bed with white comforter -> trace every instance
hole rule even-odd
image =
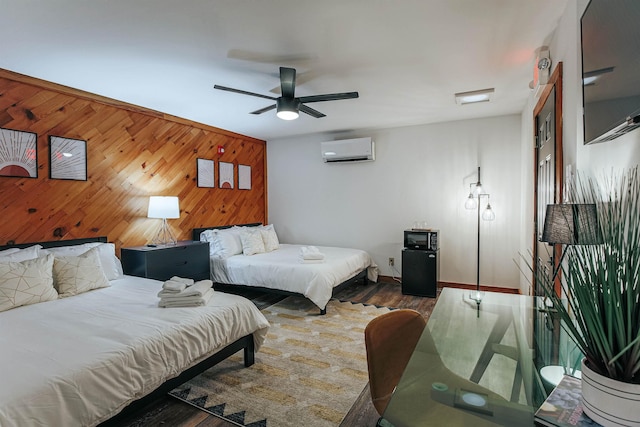
[[[215,353],[240,337],[253,334],[256,350],[263,343],[269,324],[253,303],[243,297],[217,292],[205,307],[159,309],[157,295],[163,282],[128,276],[109,282],[110,286],[69,297],[11,309],[0,313],[0,425],[4,427],[15,426],[44,426],[95,425],[115,415],[131,402],[147,394],[164,382]]]
[[[316,246],[324,256],[323,262],[303,262],[300,257],[301,248],[305,245],[279,244],[278,250],[246,256],[242,254],[234,255],[225,258],[211,257],[211,277],[215,283],[255,286],[285,291],[303,295],[323,310],[331,297],[334,288],[365,270],[368,280],[377,281],[377,267],[369,254],[363,250],[347,248]]]

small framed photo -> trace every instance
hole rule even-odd
[[[37,133],[1,128],[0,129],[0,176],[9,177],[14,177],[37,178],[38,174],[37,149]]]
[[[234,165],[231,163],[219,162],[219,187],[226,189],[234,189]]]
[[[208,188],[214,188],[215,185],[214,180],[214,174],[215,164],[213,160],[203,159],[197,158],[197,187]]]
[[[251,190],[251,167],[246,165],[238,165],[238,189],[243,190]]]
[[[49,136],[50,156],[50,179],[87,181],[87,164],[86,141],[55,136]]]

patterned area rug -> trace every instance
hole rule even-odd
[[[321,316],[313,304],[301,297],[290,297],[263,310],[271,325],[266,341],[256,356],[255,365],[244,369],[241,351],[169,393],[173,396],[212,414],[241,426],[261,427],[292,426],[323,427],[338,426],[367,383],[368,379],[364,338],[364,328],[371,319],[391,310],[383,307],[331,300],[327,307],[327,315]]]

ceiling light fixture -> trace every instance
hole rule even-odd
[[[457,104],[462,105],[473,103],[482,102],[486,102],[490,101],[491,97],[496,89],[493,88],[486,89],[466,92],[456,93],[455,98]]]
[[[293,120],[299,118],[299,110],[300,102],[296,99],[289,99],[281,97],[276,100],[277,111],[276,115],[281,119],[286,120]]]

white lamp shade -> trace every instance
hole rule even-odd
[[[179,210],[179,200],[177,196],[150,196],[148,210],[148,218],[176,219],[179,218],[180,211]]]

